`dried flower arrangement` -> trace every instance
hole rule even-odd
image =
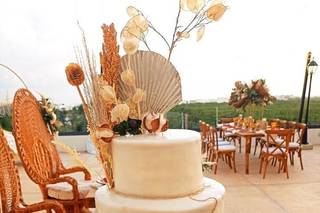
[[[55,106],[52,101],[48,98],[42,95],[41,94],[41,99],[39,102],[43,119],[45,122],[49,130],[52,135],[58,134],[59,128],[60,127],[62,126],[62,122],[59,121],[55,113]]]
[[[263,108],[269,105],[273,104],[273,102],[277,100],[274,96],[270,95],[269,90],[265,82],[265,80],[261,79],[257,79],[259,80],[252,80],[250,85],[247,84],[240,81],[235,81],[235,86],[232,90],[229,100],[229,105],[231,105],[235,107],[236,108],[241,108],[245,110],[247,106],[259,106]]]
[[[95,58],[88,48],[84,32],[80,26],[79,27],[82,32],[82,47],[76,47],[77,64],[72,63],[67,66],[65,70],[69,83],[77,88],[82,101],[91,138],[98,150],[100,159],[104,168],[108,187],[112,189],[113,183],[111,141],[116,135],[137,134],[144,132],[154,133],[166,131],[169,125],[163,114],[167,112],[182,100],[180,75],[170,61],[171,54],[177,42],[187,38],[194,29],[198,29],[197,34],[197,42],[203,37],[206,25],[221,18],[227,8],[221,1],[214,1],[210,4],[204,0],[180,0],[179,8],[171,44],[168,41],[140,11],[134,7],[130,6],[126,9],[130,19],[121,32],[122,45],[127,55],[120,57],[116,31],[114,25],[102,25],[103,37],[102,49],[100,53],[100,69],[97,73]],[[146,39],[149,28],[158,34],[165,42],[168,47],[169,54],[166,58],[157,53],[151,51]],[[192,20],[184,27],[179,25],[179,19],[182,11],[187,11],[195,14]],[[141,40],[149,51],[138,51]]]

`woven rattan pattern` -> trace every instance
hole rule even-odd
[[[1,128],[0,130],[0,182],[1,196],[2,210],[4,213],[15,212],[32,212],[36,211],[53,209],[59,213],[65,212],[62,205],[56,201],[47,201],[27,206],[23,201],[21,193],[21,188],[20,181],[17,169],[14,164],[13,156],[3,132]]]
[[[66,182],[72,185],[73,196],[73,200],[57,200],[65,206],[66,210],[69,210],[73,212],[79,212],[82,207],[94,207],[94,199],[92,198],[80,199],[76,180],[69,176],[60,176],[63,175],[78,172],[83,172],[86,180],[90,180],[91,178],[90,173],[85,168],[79,167],[75,167],[66,169],[62,164],[61,160],[55,146],[52,142],[53,137],[48,130],[42,117],[39,104],[31,92],[26,89],[19,89],[15,95],[13,103],[13,132],[16,142],[19,155],[27,174],[34,182],[40,186],[44,199],[49,199],[46,184],[52,184],[62,182]]]

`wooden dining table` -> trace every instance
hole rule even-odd
[[[251,146],[252,138],[257,138],[266,136],[264,132],[260,132],[245,130],[240,130],[236,132],[233,134],[237,135],[237,136],[245,139],[245,173],[248,174],[249,174],[249,157],[251,150]]]

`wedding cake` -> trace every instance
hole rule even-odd
[[[197,133],[189,130],[169,130],[165,132],[155,135],[150,134],[146,135],[140,135],[128,137],[124,136],[120,137],[114,139],[112,145],[112,152],[114,164],[113,167],[115,186],[114,191],[124,195],[151,198],[169,198],[186,196],[197,192],[203,187],[203,181],[200,155],[199,138]]]
[[[123,136],[115,138],[112,143],[113,171],[115,185],[113,189],[109,190],[103,187],[97,191],[96,198],[96,208],[98,213],[102,212],[119,213],[161,213],[169,212],[174,213],[178,212],[203,213],[219,212],[223,211],[223,203],[222,196],[225,190],[222,185],[213,180],[203,177],[201,165],[200,140],[199,133],[191,130],[177,130],[169,129],[168,131],[158,134],[141,135],[131,136]]]

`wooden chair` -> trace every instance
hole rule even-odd
[[[280,119],[276,118],[272,118],[274,119],[270,119],[268,123],[271,127],[272,123],[274,123],[276,125],[275,128],[279,128],[280,126]]]
[[[234,172],[236,172],[235,159],[235,152],[236,148],[235,146],[230,144],[228,145],[224,145],[220,146],[217,139],[218,139],[218,133],[216,129],[212,127],[210,127],[208,133],[208,140],[209,142],[207,154],[207,160],[211,162],[215,162],[216,164],[215,165],[214,174],[216,174],[219,160],[220,157],[224,158],[225,156],[226,161],[231,169],[232,169],[233,166]]]
[[[234,122],[234,118],[232,117],[223,117],[219,119],[219,123],[230,123]]]
[[[278,119],[279,118],[274,118],[269,120],[268,124],[270,127],[273,122],[273,126],[275,123],[275,128],[287,128],[287,121]],[[261,157],[262,151],[262,150],[265,146],[266,142],[266,139],[264,138],[256,138],[255,142],[254,155],[256,154],[257,146],[260,145],[260,153],[259,157]]]
[[[272,122],[276,122],[278,123],[278,127],[280,128],[295,129],[296,127],[296,122],[292,121],[281,120],[277,119],[272,119]],[[254,155],[256,154],[256,150],[259,143],[260,145],[260,154],[261,156],[261,151],[264,146],[265,146],[266,142],[265,138],[256,138],[256,141],[254,151]],[[290,143],[291,145],[295,145],[296,144],[291,144],[291,143],[290,142],[289,147],[290,148]],[[290,157],[290,163],[291,161],[291,155],[289,155]],[[289,148],[289,152],[290,150]]]
[[[209,141],[209,131],[211,126],[208,124],[202,121],[200,123],[199,121],[200,128],[201,142],[202,140],[201,146],[202,154],[208,153],[207,152]],[[219,146],[229,145],[232,143],[228,141],[227,141],[222,138],[218,138],[218,142]]]
[[[289,144],[289,153],[290,161],[291,165],[294,165],[294,154],[297,152],[300,162],[301,170],[303,170],[302,153],[302,146],[301,148],[302,140],[303,139],[306,129],[306,124],[302,123],[295,123],[294,129],[296,134],[293,137],[290,143]]]
[[[95,206],[93,197],[86,197],[93,190],[91,181],[89,181],[91,178],[90,174],[86,169],[81,167],[65,168],[62,163],[58,153],[54,144],[52,143],[53,137],[49,132],[41,114],[41,111],[38,102],[31,92],[25,89],[19,89],[15,95],[13,105],[13,131],[19,155],[26,172],[33,182],[39,185],[44,199],[55,199],[61,203],[67,211],[74,212],[80,212],[81,209],[92,208]],[[77,172],[83,172],[85,181],[78,181],[72,177],[64,175],[70,174]]]
[[[239,153],[241,153],[241,146],[242,142],[241,141],[241,137],[240,137],[233,133],[225,131],[223,131],[222,135],[223,139],[234,143],[235,147],[238,141],[239,145]],[[234,117],[232,118],[220,118],[219,123],[224,124],[226,124],[234,122],[238,117]]]
[[[262,172],[262,168],[264,167],[263,178],[265,178],[266,173],[268,164],[270,160],[274,160],[276,159],[279,163],[278,173],[280,173],[280,171],[283,167],[284,172],[286,172],[287,176],[287,178],[289,178],[288,167],[288,160],[289,144],[291,140],[294,133],[293,129],[273,129],[269,130],[266,130],[266,145],[262,150],[260,166],[259,174],[260,173]]]
[[[202,154],[206,153],[207,149],[207,130],[208,128],[206,127],[206,123],[200,120],[199,122],[199,126],[201,139],[201,152]]]
[[[262,150],[264,147],[266,143],[266,141],[264,137],[257,137],[255,140],[254,154],[255,156],[258,145],[260,145],[260,153],[259,157],[261,157],[262,151]]]
[[[282,128],[288,128],[288,121],[284,120],[279,120],[279,127]]]
[[[53,210],[57,213],[64,213],[65,211],[63,207],[59,202],[50,200],[46,200],[42,202],[28,205],[24,202],[21,192],[21,187],[20,180],[16,166],[14,165],[14,161],[12,152],[4,135],[2,129],[0,129],[0,186],[1,195],[2,213],[14,213],[23,212],[27,213],[31,212],[35,212],[43,210],[49,211]]]
[[[261,151],[265,145],[266,142],[265,137],[256,137],[255,140],[254,154],[255,156],[258,145],[260,145],[260,151],[259,158],[261,155]],[[266,130],[267,126],[267,122],[262,120],[257,120],[256,122],[257,130]]]
[[[290,129],[295,129],[296,127],[297,122],[293,121],[288,121],[287,124],[287,128]]]

